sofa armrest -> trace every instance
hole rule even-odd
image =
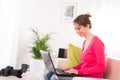
[[[108,79],[115,80],[120,80],[120,59],[119,58],[115,58],[115,57],[108,56],[107,58],[107,62],[106,66],[107,64],[106,70],[104,74],[104,77]]]
[[[108,79],[104,79],[96,78],[92,78],[80,77],[74,77],[73,80],[110,80]]]

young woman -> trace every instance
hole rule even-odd
[[[78,65],[71,68],[64,68],[63,70],[67,73],[72,74],[76,74],[81,75],[85,77],[99,78],[103,78],[103,73],[105,70],[105,51],[104,53],[105,48],[104,44],[99,37],[93,34],[92,33],[90,30],[92,28],[90,19],[88,18],[92,16],[88,14],[87,14],[82,14],[78,16],[77,17],[73,22],[74,28],[76,32],[80,37],[84,37],[85,39],[83,43],[82,51],[80,55],[80,59],[81,63]],[[50,72],[46,75],[45,79],[46,77],[46,80],[72,80],[72,77],[59,77],[55,78],[57,77],[52,75],[55,73]]]

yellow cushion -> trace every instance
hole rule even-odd
[[[68,51],[68,59],[66,63],[66,67],[72,67],[76,65],[80,64],[80,56],[81,48],[78,47],[70,43],[69,42]]]

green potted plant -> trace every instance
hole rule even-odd
[[[49,45],[47,43],[50,38],[50,34],[46,34],[43,36],[39,36],[39,34],[37,30],[33,29],[31,29],[35,36],[34,39],[34,41],[31,51],[33,54],[32,58],[33,57],[35,59],[42,59],[40,52],[40,50],[49,51]]]

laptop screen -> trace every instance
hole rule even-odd
[[[53,72],[56,73],[56,72],[53,62],[49,53],[45,51],[40,50],[41,55],[44,62],[45,66],[47,69],[48,70]]]
[[[59,58],[67,58],[67,49],[63,48],[59,48],[58,57]]]

